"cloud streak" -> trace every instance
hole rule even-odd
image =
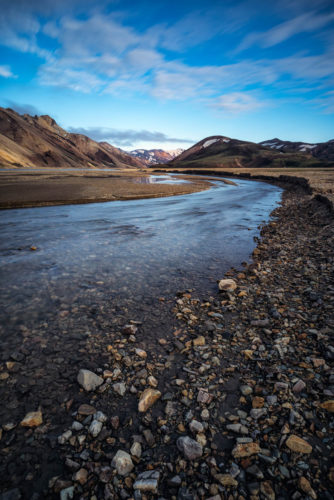
[[[194,141],[189,139],[170,137],[163,133],[162,132],[142,130],[139,131],[130,129],[126,130],[121,130],[112,128],[100,127],[90,127],[86,128],[78,127],[70,127],[68,130],[72,133],[76,133],[85,135],[97,141],[111,141],[111,143],[120,145],[121,146],[131,146],[136,143],[144,141],[162,143],[188,143],[193,144]]]
[[[6,104],[7,106],[15,111],[20,114],[28,114],[32,116],[39,115],[43,114],[34,106],[29,104],[24,104],[15,102],[11,100],[6,100]]]
[[[16,78],[16,75],[13,74],[9,66],[5,65],[1,65],[0,68],[0,77],[7,78]]]

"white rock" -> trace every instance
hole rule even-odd
[[[77,379],[78,383],[87,391],[93,391],[103,383],[103,379],[94,373],[89,370],[83,369],[81,369],[78,374]]]
[[[131,455],[136,457],[139,458],[141,457],[142,452],[142,448],[140,443],[135,441],[131,447],[130,451]]]
[[[125,383],[121,382],[120,383],[116,383],[112,386],[114,391],[118,394],[123,397],[126,391],[126,387]]]
[[[102,422],[100,422],[97,420],[93,420],[90,425],[89,430],[89,432],[93,437],[97,437],[101,431],[103,426]]]
[[[131,457],[127,452],[120,450],[118,450],[112,461],[111,465],[116,468],[118,474],[123,476],[127,476],[132,470],[134,467]]]
[[[58,437],[58,443],[62,445],[66,443],[70,438],[72,435],[72,431],[70,430],[66,431],[62,434],[62,435]]]

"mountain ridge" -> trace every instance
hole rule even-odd
[[[284,151],[280,143],[277,142],[277,147],[269,141],[264,141],[258,144],[250,141],[244,141],[224,136],[217,135],[207,137],[198,142],[186,150],[168,164],[171,167],[226,167],[237,168],[248,167],[255,168],[276,167],[280,168],[289,167],[313,167],[334,166],[334,139],[325,143],[317,143],[314,148],[305,148],[305,151],[301,151],[297,146],[286,146]],[[317,151],[320,156],[316,156],[309,151]],[[284,143],[278,139],[274,140]],[[307,143],[299,143],[302,144],[307,145]]]
[[[99,143],[82,134],[70,133],[60,127],[53,118],[47,115],[33,116],[26,114],[22,115],[11,109],[0,108],[0,165],[4,167],[67,168],[143,168],[144,164],[132,156],[110,145],[106,147],[105,143]]]

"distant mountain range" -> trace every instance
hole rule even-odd
[[[275,138],[270,140],[261,142],[259,144],[265,147],[268,147],[285,153],[290,152],[296,152],[310,154],[316,158],[328,161],[334,161],[334,139],[323,143],[311,143],[295,142],[285,141]]]
[[[141,161],[146,165],[150,165],[161,164],[167,163],[175,158],[181,154],[184,150],[180,148],[178,149],[165,151],[161,149],[153,149],[149,150],[141,149],[137,149],[128,153],[135,157]]]
[[[149,150],[137,149],[128,153],[105,142],[97,142],[82,134],[70,133],[60,127],[53,118],[47,115],[33,117],[27,114],[21,115],[11,109],[0,108],[0,167],[24,167],[101,168],[141,168],[167,164],[172,167],[307,167],[334,166],[334,140],[314,144],[285,141],[275,138],[258,144],[218,135],[205,138],[186,150],[178,149],[167,151],[156,149]]]
[[[0,167],[37,167],[88,168],[100,168],[113,167],[126,168],[130,167],[143,168],[143,163],[134,157],[115,147],[106,142],[97,142],[82,134],[69,133],[57,125],[54,119],[47,115],[33,117],[27,114],[21,115],[10,109],[0,108]]]
[[[259,167],[313,167],[334,166],[334,139],[325,143],[312,144],[283,141],[276,139],[265,141],[259,144],[230,138],[225,136],[211,136],[200,141],[193,146],[183,152],[168,164],[172,167],[235,167]]]

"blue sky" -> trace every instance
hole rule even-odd
[[[127,150],[141,147],[171,149],[188,146],[208,136],[219,134],[258,142],[275,137],[312,142],[326,141],[334,138],[334,5],[332,0],[228,1],[202,0],[138,1],[44,0],[0,0],[0,105],[31,114],[50,114],[64,128],[78,131]]]

